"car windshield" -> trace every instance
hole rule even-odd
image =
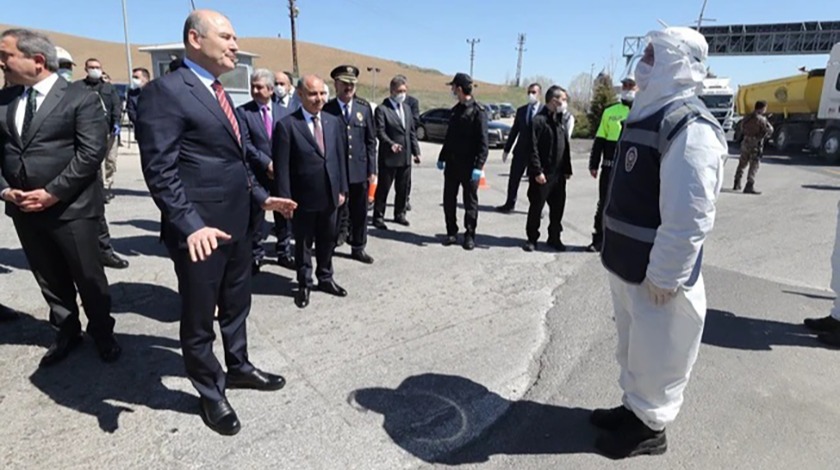
[[[705,95],[699,97],[706,105],[709,109],[716,108],[729,108],[732,104],[732,95]]]

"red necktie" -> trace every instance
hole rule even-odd
[[[229,121],[232,127],[238,143],[241,143],[241,139],[240,130],[232,108],[226,97],[222,84],[218,80],[213,82],[212,87],[215,92],[216,97],[222,110]]]

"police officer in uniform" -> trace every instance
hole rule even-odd
[[[601,256],[609,277],[618,341],[616,357],[620,367],[621,405],[615,408],[594,410],[589,420],[604,431],[595,444],[600,452],[614,459],[667,451],[665,428],[675,420],[683,403],[683,394],[699,350],[706,310],[706,297],[701,267],[704,240],[714,225],[716,200],[723,182],[723,159],[727,152],[726,138],[719,124],[696,95],[696,89],[707,75],[708,43],[698,31],[683,27],[671,27],[649,33],[648,44],[634,74],[639,90],[625,124],[615,157],[604,217],[604,240]]]
[[[618,142],[623,124],[629,114],[636,92],[636,83],[632,77],[627,77],[622,80],[622,88],[619,102],[607,107],[603,112],[590,155],[589,168],[590,173],[593,178],[598,178],[599,164],[601,168],[601,172],[599,180],[599,194],[594,221],[594,232],[592,236],[592,243],[587,247],[587,251],[594,252],[600,252],[603,238],[603,210],[607,195],[607,191],[617,142]]]
[[[444,172],[444,188],[443,201],[447,235],[444,241],[445,247],[457,243],[458,226],[456,216],[456,204],[459,187],[463,190],[462,198],[465,211],[464,223],[465,231],[463,246],[464,250],[473,250],[475,246],[475,239],[478,211],[478,185],[488,155],[487,120],[486,108],[472,97],[474,85],[470,75],[458,72],[450,83],[452,94],[459,100],[452,110],[445,139],[436,166]]]
[[[376,181],[376,133],[372,109],[368,102],[356,96],[356,86],[360,69],[351,65],[341,65],[332,70],[331,76],[334,80],[336,96],[325,105],[324,111],[339,118],[346,128],[345,139],[347,160],[346,165],[349,184],[349,195],[347,203],[338,208],[338,232],[337,247],[347,240],[350,244],[352,258],[366,264],[372,264],[375,260],[365,252],[367,239],[368,187]]]

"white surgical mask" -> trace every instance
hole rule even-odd
[[[133,77],[131,79],[131,87],[135,89],[140,88],[142,84],[141,83],[140,79]]]
[[[640,61],[637,65],[635,69],[634,77],[639,90],[645,90],[650,81],[653,69],[653,66],[646,63]]]
[[[533,93],[529,93],[528,96],[528,103],[530,104],[534,104],[538,102],[538,99],[537,94]]]
[[[64,68],[60,68],[57,72],[59,76],[60,76],[69,82],[72,81],[72,77],[73,73],[71,69]]]
[[[394,95],[393,98],[394,101],[400,104],[404,103],[407,94],[405,93],[401,93]]]
[[[565,102],[561,102],[560,106],[558,108],[558,112],[563,113],[565,113],[568,109],[568,103],[564,101]]]
[[[636,93],[635,90],[623,90],[620,95],[620,99],[625,102],[633,102],[635,98]]]
[[[276,85],[274,89],[274,93],[277,97],[277,98],[281,99],[285,98],[287,94],[287,90],[283,86],[279,85]]]
[[[89,69],[87,73],[88,77],[92,79],[93,80],[97,80],[101,79],[102,75],[102,70],[100,69]]]

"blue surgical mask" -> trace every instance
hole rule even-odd
[[[73,73],[71,69],[61,68],[57,70],[57,72],[59,76],[60,76],[66,80],[66,81],[71,82]]]

